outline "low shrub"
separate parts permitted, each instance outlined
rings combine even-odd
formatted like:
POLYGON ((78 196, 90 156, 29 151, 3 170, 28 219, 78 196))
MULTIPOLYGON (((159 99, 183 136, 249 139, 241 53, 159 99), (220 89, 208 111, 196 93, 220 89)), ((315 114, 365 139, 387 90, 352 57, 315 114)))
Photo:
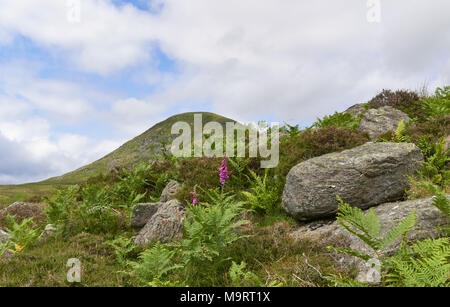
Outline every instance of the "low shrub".
POLYGON ((326 116, 322 119, 318 119, 312 126, 312 128, 324 128, 333 126, 340 128, 348 128, 356 131, 359 127, 362 116, 355 118, 349 113, 340 113, 336 112, 332 115, 326 116))
POLYGON ((8 226, 6 232, 9 236, 9 242, 13 243, 12 252, 19 252, 33 245, 37 240, 40 234, 39 229, 35 227, 34 223, 32 218, 23 219, 21 222, 17 222, 15 217, 9 214, 6 218, 8 226))
MULTIPOLYGON (((190 203, 192 200, 192 194, 196 185, 201 185, 203 189, 208 190, 216 187, 220 184, 218 172, 221 161, 222 158, 214 158, 203 157, 199 158, 188 158, 181 160, 179 165, 177 167, 177 173, 176 178, 183 183, 181 190, 177 195, 177 199, 184 203, 186 201, 190 203)), ((257 173, 261 173, 259 158, 250 158, 249 161, 230 158, 228 161, 230 161, 229 173, 230 177, 225 187, 226 191, 232 192, 237 192, 248 187, 248 183, 245 176, 249 174, 249 171, 253 171, 257 173)), ((199 195, 200 199, 204 195, 199 195)))
POLYGON ((251 171, 251 177, 247 177, 251 185, 250 192, 244 190, 242 193, 246 199, 246 204, 250 205, 250 209, 262 214, 268 213, 269 214, 276 210, 281 201, 281 192, 282 188, 272 177, 268 177, 268 168, 262 178, 255 173, 251 171))
POLYGON ((446 86, 442 88, 438 87, 436 90, 434 95, 428 97, 424 97, 422 103, 422 108, 424 112, 428 119, 445 116, 450 114, 450 86, 446 86))
POLYGON ((426 115, 422 108, 421 97, 416 92, 407 90, 401 90, 393 91, 385 89, 369 101, 368 104, 369 108, 379 108, 385 106, 390 106, 400 110, 407 114, 411 118, 416 118, 420 121, 424 121, 426 119, 426 115))
POLYGON ((361 145, 370 140, 366 133, 354 131, 348 128, 339 128, 332 126, 324 128, 316 129, 309 129, 303 132, 299 135, 295 137, 283 139, 280 145, 280 161, 278 166, 275 170, 275 174, 283 179, 292 167, 305 160, 328 153, 340 151, 361 145))
POLYGON ((187 282, 191 285, 201 282, 208 285, 208 281, 214 283, 214 277, 217 271, 224 266, 228 259, 224 257, 224 250, 231 244, 243 237, 234 230, 244 223, 239 217, 244 211, 244 203, 235 201, 233 196, 229 194, 219 192, 217 189, 208 191, 210 201, 201 203, 201 205, 190 205, 187 210, 184 225, 185 236, 180 246, 182 250, 181 256, 187 282))

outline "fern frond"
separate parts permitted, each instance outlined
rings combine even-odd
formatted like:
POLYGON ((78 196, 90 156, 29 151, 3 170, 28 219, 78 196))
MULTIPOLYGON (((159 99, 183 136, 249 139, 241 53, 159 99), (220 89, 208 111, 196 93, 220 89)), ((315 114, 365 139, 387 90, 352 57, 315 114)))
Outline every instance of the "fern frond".
POLYGON ((380 248, 383 249, 387 247, 393 243, 400 238, 404 236, 410 231, 412 230, 416 222, 416 215, 415 211, 413 211, 403 220, 397 225, 392 228, 380 242, 380 248))
POLYGON ((337 197, 339 203, 338 210, 338 215, 337 219, 340 224, 346 229, 350 232, 357 236, 367 244, 371 247, 376 250, 379 248, 379 244, 377 240, 380 230, 381 226, 375 213, 371 208, 365 216, 362 210, 356 207, 353 207, 346 203, 338 196, 337 197), (356 231, 349 226, 355 227, 358 231, 356 231), (345 224, 348 223, 349 225, 345 224))

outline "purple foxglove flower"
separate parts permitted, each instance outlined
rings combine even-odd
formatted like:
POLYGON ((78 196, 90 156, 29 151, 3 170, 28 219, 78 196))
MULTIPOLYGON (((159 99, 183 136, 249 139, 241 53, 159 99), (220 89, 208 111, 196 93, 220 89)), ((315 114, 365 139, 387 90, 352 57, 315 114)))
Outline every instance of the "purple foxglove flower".
POLYGON ((224 155, 221 166, 219 170, 220 170, 220 176, 219 174, 220 179, 220 183, 223 185, 225 184, 225 180, 229 178, 229 176, 227 166, 227 157, 224 155))
POLYGON ((193 200, 192 205, 196 205, 198 202, 195 190, 193 193, 193 200))

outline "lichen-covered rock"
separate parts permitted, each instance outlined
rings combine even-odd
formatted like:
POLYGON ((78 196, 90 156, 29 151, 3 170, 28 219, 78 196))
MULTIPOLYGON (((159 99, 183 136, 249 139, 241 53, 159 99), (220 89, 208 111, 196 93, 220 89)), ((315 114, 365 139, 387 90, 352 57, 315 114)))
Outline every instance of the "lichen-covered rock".
POLYGON ((166 202, 170 200, 175 199, 175 195, 179 192, 180 186, 180 185, 177 181, 173 181, 173 180, 169 182, 163 191, 160 198, 160 202, 166 202))
POLYGON ((24 219, 29 218, 33 218, 34 221, 37 222, 41 221, 44 217, 43 212, 43 206, 42 204, 22 202, 16 202, 1 210, 0 211, 0 226, 5 224, 7 215, 14 215, 17 219, 18 222, 20 222, 24 219))
POLYGON ((370 109, 365 112, 361 120, 360 124, 359 131, 367 132, 371 139, 375 139, 385 133, 396 130, 398 124, 402 119, 406 123, 411 120, 405 113, 390 106, 386 106, 376 109, 370 109))
MULTIPOLYGON (((409 232, 406 239, 414 241, 438 237, 440 234, 437 227, 446 225, 446 219, 445 215, 432 205, 432 198, 382 204, 373 209, 379 218, 381 225, 381 232, 384 234, 394 226, 409 215, 412 211, 416 211, 417 220, 413 230, 409 232)), ((363 241, 340 226, 338 221, 326 223, 316 223, 304 226, 297 230, 291 234, 295 239, 304 240, 310 240, 325 246, 332 246, 342 248, 349 248, 364 253, 375 256, 363 241)), ((373 270, 365 262, 358 258, 344 254, 332 254, 339 265, 345 268, 357 267, 357 281, 367 283, 373 283, 372 274, 373 270)), ((397 250, 400 244, 401 240, 399 240, 385 250, 385 254, 390 255, 397 250)))
POLYGON ((133 209, 131 216, 131 227, 136 228, 141 228, 145 226, 152 216, 156 213, 158 209, 163 203, 159 202, 155 203, 144 203, 136 204, 134 208, 133 209))
POLYGON ((134 241, 135 245, 145 246, 154 241, 158 241, 165 243, 176 240, 182 237, 183 231, 183 222, 185 218, 185 208, 178 200, 170 200, 160 206, 155 214, 150 219, 135 238, 134 241))
POLYGON ((407 175, 413 175, 423 160, 423 156, 420 150, 416 145, 408 143, 373 143, 369 142, 361 146, 340 152, 328 154, 310 159, 297 165, 291 169, 287 176, 283 194, 282 203, 283 207, 289 214, 302 221, 322 218, 335 214, 338 206, 337 195, 350 204, 363 209, 383 203, 402 199, 404 192, 409 186, 407 175))
POLYGON ((363 114, 367 111, 365 104, 355 104, 346 110, 345 113, 350 113, 354 118, 358 117, 363 114))

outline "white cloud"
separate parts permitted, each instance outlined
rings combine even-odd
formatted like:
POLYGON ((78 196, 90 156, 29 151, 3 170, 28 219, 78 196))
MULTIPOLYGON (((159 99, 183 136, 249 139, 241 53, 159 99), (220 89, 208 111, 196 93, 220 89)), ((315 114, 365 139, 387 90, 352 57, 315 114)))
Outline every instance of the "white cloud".
POLYGON ((146 31, 153 26, 151 20, 143 13, 132 6, 128 5, 118 8, 112 5, 110 1, 100 0, 91 0, 81 1, 81 23, 72 23, 68 17, 69 9, 65 1, 57 0, 18 0, 14 1, 0 0, 0 27, 7 30, 30 38, 38 44, 53 50, 59 49, 69 53, 71 58, 85 69, 100 73, 106 73, 132 65, 148 57, 148 51, 152 49, 148 44, 153 37, 146 31))

